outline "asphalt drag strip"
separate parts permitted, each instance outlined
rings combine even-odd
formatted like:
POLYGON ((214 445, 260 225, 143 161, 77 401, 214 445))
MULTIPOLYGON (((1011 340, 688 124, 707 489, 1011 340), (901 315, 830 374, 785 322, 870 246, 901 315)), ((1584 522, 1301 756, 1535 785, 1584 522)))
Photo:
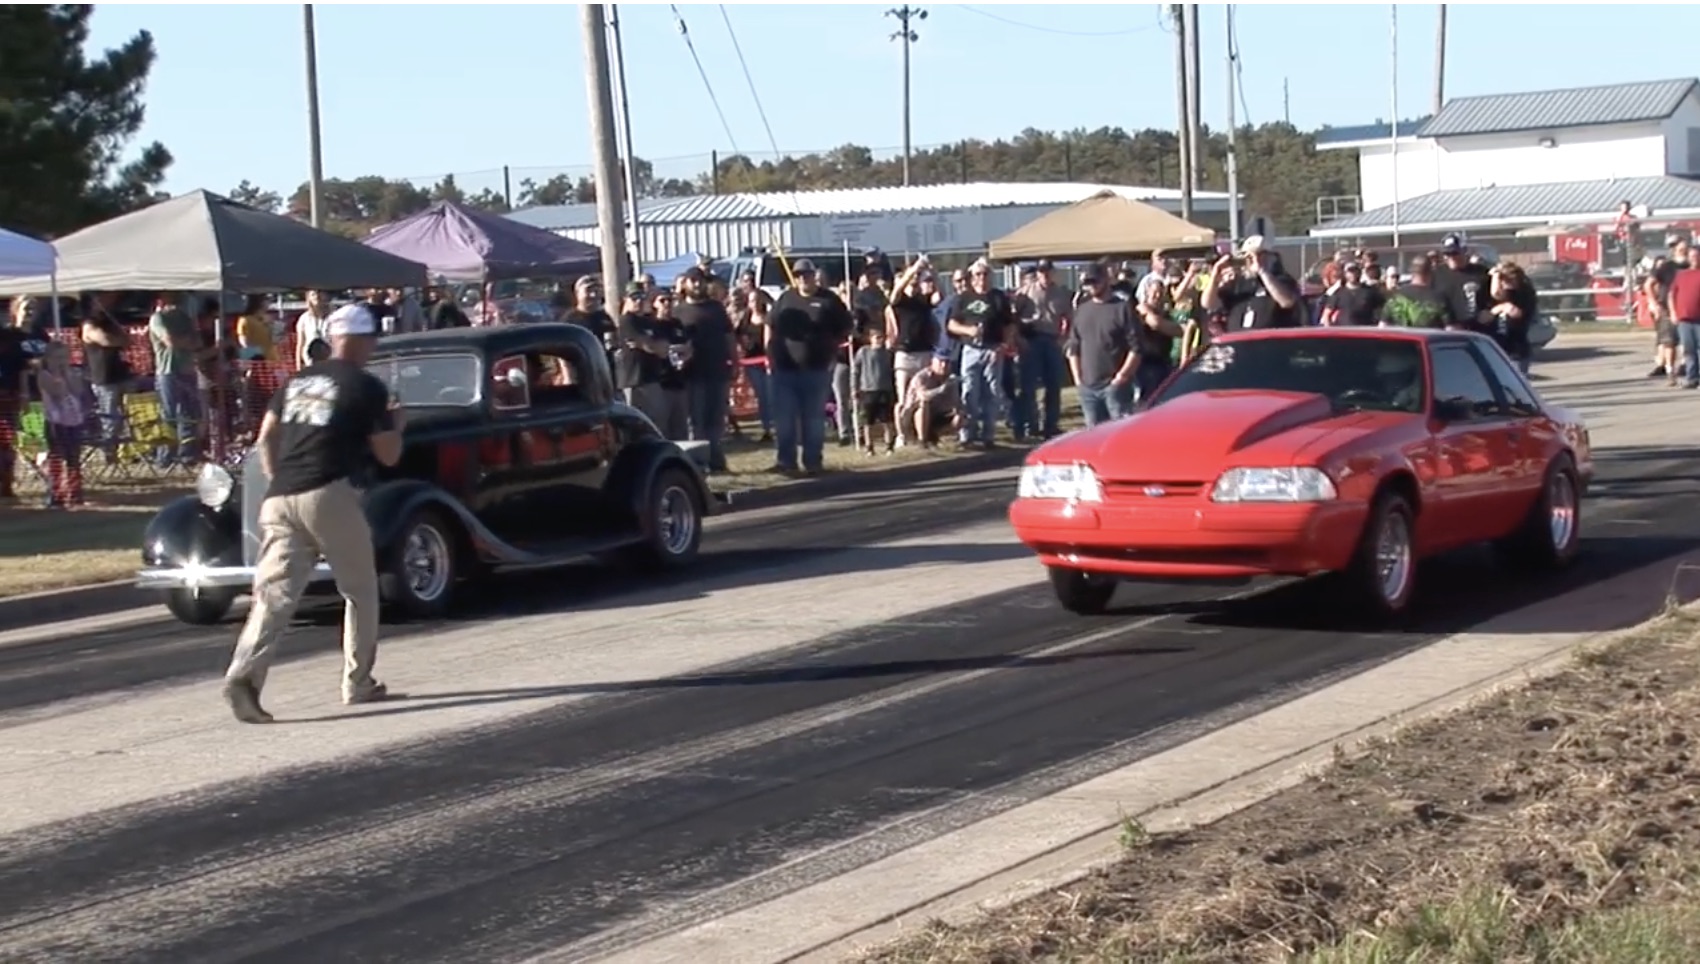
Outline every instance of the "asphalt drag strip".
MULTIPOLYGON (((1573 591, 1608 595, 1620 605, 1597 607, 1601 621, 1634 621, 1625 599, 1651 613, 1665 596, 1654 565, 1696 551, 1700 530, 1683 500, 1700 462, 1692 451, 1602 450, 1597 497, 1588 503, 1584 561, 1555 581, 1502 575, 1484 553, 1466 553, 1424 568, 1421 612, 1435 614, 1400 632, 1363 633, 1334 621, 1316 583, 1285 584, 1225 603, 1217 590, 1126 587, 1117 614, 1087 621, 1061 615, 1031 570, 982 534, 931 556, 934 568, 878 575, 883 557, 871 548, 841 574, 814 558, 815 586, 837 586, 872 614, 892 591, 960 599, 877 619, 726 664, 617 682, 545 682, 515 689, 454 687, 364 714, 355 727, 520 699, 551 703, 544 709, 309 765, 284 767, 285 741, 347 740, 351 721, 267 728, 258 776, 180 796, 42 824, 20 818, 0 844, 0 956, 7 960, 146 961, 246 960, 505 961, 554 950, 565 960, 585 961, 795 890, 1090 778, 1507 612, 1573 591), (996 590, 981 596, 939 580, 961 568, 996 590)), ((192 730, 216 757, 238 755, 246 729, 192 730)), ((163 696, 138 700, 135 715, 180 713, 163 696)), ((1585 629, 1568 606, 1557 629, 1585 629)), ((14 730, 45 743, 51 726, 14 730)), ((806 611, 827 622, 834 610, 823 604, 806 611)), ((754 620, 787 618, 782 607, 754 620)))
MULTIPOLYGON (((741 575, 752 585, 770 579, 772 570, 794 567, 823 554, 931 532, 942 533, 1001 517, 1015 488, 1011 471, 998 471, 926 485, 905 493, 821 503, 817 512, 797 511, 755 519, 736 515, 710 521, 699 561, 686 570, 649 577, 625 575, 591 563, 499 575, 492 583, 464 590, 467 594, 449 620, 384 627, 380 658, 406 651, 388 648, 411 637, 517 616, 593 610, 616 606, 633 594, 668 588, 685 590, 706 576, 741 575)), ((65 701, 91 697, 124 698, 134 689, 192 678, 215 678, 223 672, 240 623, 233 620, 207 629, 166 620, 0 647, 0 729, 18 722, 3 715, 33 708, 63 713, 65 701)), ((333 607, 305 610, 283 646, 280 665, 340 649, 340 601, 333 607)))

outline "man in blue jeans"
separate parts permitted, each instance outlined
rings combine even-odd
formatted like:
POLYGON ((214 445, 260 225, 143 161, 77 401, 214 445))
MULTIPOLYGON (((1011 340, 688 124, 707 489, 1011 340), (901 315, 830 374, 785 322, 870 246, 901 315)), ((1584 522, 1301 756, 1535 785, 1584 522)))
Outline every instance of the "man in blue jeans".
POLYGON ((1086 270, 1081 285, 1088 298, 1076 306, 1064 348, 1076 382, 1084 419, 1088 428, 1129 415, 1133 410, 1133 375, 1139 360, 1136 350, 1139 323, 1129 302, 1119 299, 1106 283, 1102 269, 1094 267, 1086 270))
POLYGON ((995 445, 995 431, 1002 402, 1001 368, 1005 349, 1017 336, 1012 303, 1005 293, 991 285, 989 264, 982 259, 970 266, 968 288, 958 299, 948 316, 947 331, 964 342, 960 371, 964 413, 963 425, 959 438, 963 445, 979 445, 988 449, 995 445))
POLYGON ((155 388, 161 410, 162 421, 172 429, 173 445, 157 454, 163 464, 188 464, 196 459, 201 415, 196 363, 204 353, 200 334, 193 321, 170 293, 160 293, 156 299, 155 310, 149 321, 148 334, 155 361, 155 388))
POLYGON ((1675 272, 1668 287, 1666 308, 1676 330, 1681 360, 1683 386, 1688 389, 1700 389, 1700 268, 1692 267, 1675 272))
POLYGON ((766 349, 770 373, 769 398, 775 428, 776 460, 774 471, 789 475, 797 472, 800 440, 802 473, 812 475, 823 471, 827 400, 832 388, 832 368, 840 347, 850 336, 854 324, 849 310, 834 292, 819 286, 817 270, 809 259, 799 259, 792 267, 793 285, 764 310, 757 309, 758 326, 767 334, 766 349))
POLYGON ((1072 294, 1052 283, 1052 262, 1042 259, 1037 265, 1033 281, 1016 294, 1014 301, 1023 341, 1019 370, 1020 390, 1014 417, 1014 432, 1019 443, 1031 430, 1048 440, 1060 434, 1061 398, 1066 365, 1061 341, 1072 312, 1072 294), (1045 397, 1042 426, 1037 409, 1037 389, 1044 388, 1045 397))

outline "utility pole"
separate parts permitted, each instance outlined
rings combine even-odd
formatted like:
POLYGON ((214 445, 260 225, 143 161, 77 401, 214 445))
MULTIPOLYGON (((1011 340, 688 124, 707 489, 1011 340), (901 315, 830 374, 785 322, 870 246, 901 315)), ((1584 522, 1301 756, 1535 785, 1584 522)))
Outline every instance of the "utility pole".
POLYGON ((1205 181, 1205 172, 1201 94, 1201 32, 1199 22, 1199 4, 1185 4, 1189 62, 1188 82, 1190 166, 1194 193, 1201 189, 1205 181))
POLYGON ((1241 215, 1238 183, 1236 143, 1237 139, 1236 103, 1238 92, 1237 46, 1235 28, 1235 8, 1233 4, 1226 4, 1227 86, 1227 149, 1225 161, 1225 171, 1229 204, 1229 238, 1236 243, 1241 239, 1241 215))
POLYGON ((323 171, 314 10, 312 4, 303 4, 307 103, 308 111, 310 166, 308 186, 310 223, 316 228, 322 228, 323 208, 323 171))
POLYGON ((1176 29, 1176 43, 1178 119, 1177 126, 1180 165, 1179 182, 1181 194, 1181 218, 1191 221, 1193 215, 1193 178, 1191 168, 1192 154, 1190 140, 1190 108, 1188 95, 1189 61, 1186 21, 1183 4, 1172 4, 1170 10, 1176 29))
POLYGON ((1291 125, 1290 78, 1283 77, 1283 117, 1284 123, 1291 125))
POLYGON ((1438 9, 1434 87, 1432 105, 1432 114, 1438 114, 1444 106, 1446 55, 1447 45, 1447 4, 1439 4, 1438 9))
POLYGON ((617 132, 619 150, 624 159, 623 169, 625 189, 624 196, 629 234, 627 238, 634 275, 643 271, 643 258, 641 234, 638 224, 639 215, 636 158, 632 132, 630 105, 628 96, 618 9, 618 4, 609 4, 608 9, 609 18, 607 27, 612 50, 613 73, 617 87, 617 95, 619 128, 617 132))
POLYGON ((617 188, 620 176, 610 62, 605 13, 601 4, 581 4, 581 24, 585 61, 591 138, 594 161, 594 178, 604 290, 618 297, 624 290, 626 282, 626 250, 621 195, 617 188))
POLYGON ((911 166, 912 148, 911 125, 911 47, 920 37, 911 27, 912 21, 924 21, 928 15, 927 10, 906 5, 899 8, 888 9, 884 15, 894 17, 899 21, 900 29, 892 33, 888 39, 902 41, 902 184, 906 187, 911 185, 911 166))

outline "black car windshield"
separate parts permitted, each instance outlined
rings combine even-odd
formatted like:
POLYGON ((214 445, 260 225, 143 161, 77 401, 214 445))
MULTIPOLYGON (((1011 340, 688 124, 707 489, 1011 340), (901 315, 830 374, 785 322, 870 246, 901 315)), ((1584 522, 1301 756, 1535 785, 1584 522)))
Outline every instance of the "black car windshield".
POLYGON ((1151 404, 1159 405, 1196 392, 1250 390, 1301 392, 1325 395, 1340 408, 1418 413, 1426 410, 1421 343, 1411 339, 1315 336, 1248 339, 1207 346, 1165 385, 1151 404))
POLYGON ((422 407, 433 406, 462 407, 476 405, 480 400, 479 360, 471 354, 444 354, 440 355, 414 355, 374 360, 368 364, 368 370, 386 384, 394 398, 404 407, 422 407))

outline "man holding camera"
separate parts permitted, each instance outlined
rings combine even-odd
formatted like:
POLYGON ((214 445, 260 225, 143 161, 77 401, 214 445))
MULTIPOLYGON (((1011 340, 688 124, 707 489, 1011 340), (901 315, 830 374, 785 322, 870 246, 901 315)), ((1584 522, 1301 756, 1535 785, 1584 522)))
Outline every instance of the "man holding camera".
POLYGON ((960 366, 964 420, 959 439, 963 445, 978 445, 989 449, 995 445, 995 432, 1002 400, 1001 372, 1005 347, 1016 335, 1012 303, 1003 291, 992 286, 989 263, 982 258, 969 267, 969 287, 958 299, 947 319, 947 332, 963 342, 960 366))
POLYGON ((1029 430, 1038 430, 1044 439, 1051 439, 1060 433, 1061 395, 1066 367, 1062 345, 1072 314, 1073 299, 1070 293, 1053 282, 1053 264, 1048 260, 1040 260, 1031 281, 1020 290, 1014 300, 1024 342, 1019 368, 1019 389, 1013 427, 1018 441, 1022 440, 1029 430), (1039 387, 1044 388, 1045 398, 1042 427, 1037 409, 1037 396, 1039 387))
POLYGON ((1297 283, 1285 273, 1278 256, 1268 250, 1263 236, 1253 235, 1243 240, 1237 255, 1225 255, 1214 264, 1202 297, 1202 307, 1209 313, 1222 312, 1226 317, 1225 330, 1302 327, 1303 308, 1297 283), (1240 262, 1232 280, 1228 280, 1228 270, 1240 262))

